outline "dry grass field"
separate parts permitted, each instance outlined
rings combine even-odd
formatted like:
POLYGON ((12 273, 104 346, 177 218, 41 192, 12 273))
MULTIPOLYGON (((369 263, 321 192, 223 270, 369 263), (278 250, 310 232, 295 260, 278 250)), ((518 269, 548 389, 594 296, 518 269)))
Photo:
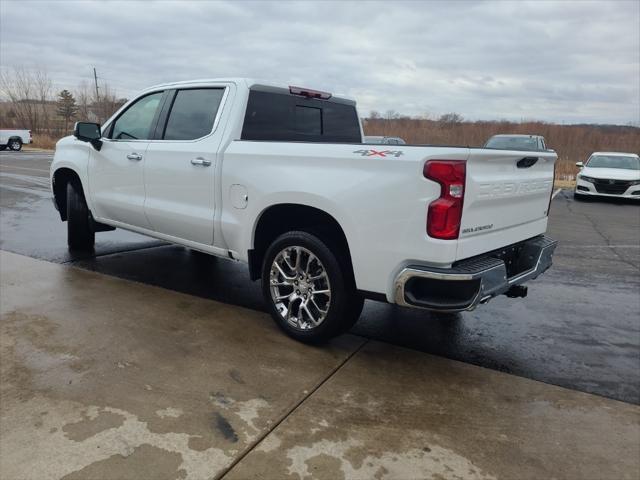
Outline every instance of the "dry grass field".
POLYGON ((365 135, 400 136, 411 144, 457 145, 482 146, 489 137, 496 134, 523 134, 544 135, 547 145, 558 153, 559 162, 556 171, 556 181, 568 186, 572 185, 578 170, 574 163, 586 160, 593 151, 616 151, 636 153, 640 152, 640 128, 628 126, 572 125, 563 125, 538 122, 524 122, 518 123, 493 121, 448 123, 434 120, 405 118, 390 119, 378 118, 364 120, 365 135))
POLYGON ((46 134, 43 133, 39 134, 32 134, 32 142, 29 147, 37 149, 49 150, 53 150, 57 141, 59 140, 59 137, 46 134))

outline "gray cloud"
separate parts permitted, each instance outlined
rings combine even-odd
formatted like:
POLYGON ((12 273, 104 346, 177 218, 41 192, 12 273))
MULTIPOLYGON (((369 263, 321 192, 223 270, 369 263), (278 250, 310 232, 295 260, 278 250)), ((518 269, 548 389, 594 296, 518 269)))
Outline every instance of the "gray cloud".
POLYGON ((393 109, 406 114, 439 114, 455 110, 470 119, 537 119, 568 122, 640 123, 640 3, 636 1, 595 1, 369 2, 223 2, 7 1, 0 2, 0 67, 19 65, 46 67, 57 88, 74 87, 84 80, 89 81, 92 67, 121 95, 130 97, 138 90, 163 81, 226 76, 245 76, 303 85, 348 94, 358 99, 361 111, 393 109))

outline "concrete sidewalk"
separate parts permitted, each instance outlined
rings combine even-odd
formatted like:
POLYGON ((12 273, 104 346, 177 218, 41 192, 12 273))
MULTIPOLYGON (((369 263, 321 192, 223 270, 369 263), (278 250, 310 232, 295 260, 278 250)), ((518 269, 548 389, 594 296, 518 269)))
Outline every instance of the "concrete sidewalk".
POLYGON ((0 258, 0 479, 86 479, 263 478, 520 478, 637 478, 640 474, 640 407, 568 390, 347 335, 323 348, 313 348, 288 340, 265 314, 157 288, 3 252, 0 258))

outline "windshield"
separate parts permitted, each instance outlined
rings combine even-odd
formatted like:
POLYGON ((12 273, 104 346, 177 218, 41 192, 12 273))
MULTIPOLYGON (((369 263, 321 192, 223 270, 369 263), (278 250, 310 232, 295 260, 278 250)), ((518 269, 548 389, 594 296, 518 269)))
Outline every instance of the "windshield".
POLYGON ((538 150, 537 138, 529 137, 491 137, 484 146, 487 148, 513 150, 521 150, 534 151, 538 150))
POLYGON ((593 168, 612 168, 619 169, 640 170, 640 158, 631 156, 605 155, 593 155, 588 161, 586 166, 593 168))

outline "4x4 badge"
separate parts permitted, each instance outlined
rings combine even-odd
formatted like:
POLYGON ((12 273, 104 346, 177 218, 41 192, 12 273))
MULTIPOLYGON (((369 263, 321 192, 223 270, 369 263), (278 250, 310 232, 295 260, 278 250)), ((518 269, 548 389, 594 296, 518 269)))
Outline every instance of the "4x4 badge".
POLYGON ((392 151, 388 150, 380 151, 370 149, 368 150, 358 150, 353 152, 361 155, 362 156, 375 156, 386 157, 387 155, 391 155, 397 157, 403 155, 403 151, 392 151))

